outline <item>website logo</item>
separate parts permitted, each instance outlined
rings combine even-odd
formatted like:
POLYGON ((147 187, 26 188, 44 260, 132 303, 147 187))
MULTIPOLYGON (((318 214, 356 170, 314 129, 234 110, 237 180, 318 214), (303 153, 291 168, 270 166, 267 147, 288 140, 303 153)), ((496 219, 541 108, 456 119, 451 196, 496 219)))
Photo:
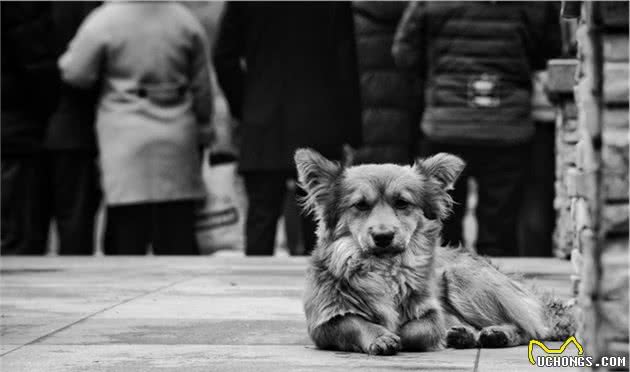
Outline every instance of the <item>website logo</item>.
POLYGON ((623 367, 627 367, 627 356, 603 356, 599 361, 594 361, 594 357, 585 355, 583 347, 577 340, 575 336, 571 336, 565 340, 559 348, 550 348, 542 341, 533 339, 529 341, 528 350, 528 356, 530 364, 540 367, 623 367), (563 355, 570 344, 573 344, 577 350, 577 355, 563 355), (540 355, 534 356, 533 350, 535 344, 547 355, 540 355))
POLYGON ((581 344, 577 340, 574 336, 570 336, 572 337, 567 338, 563 344, 557 349, 551 349, 547 347, 544 343, 538 340, 533 339, 529 341, 528 350, 528 354, 529 360, 532 365, 537 365, 536 361, 533 355, 533 346, 538 345, 545 353, 550 354, 562 354, 565 350, 569 344, 573 343, 577 348, 579 356, 583 355, 583 348, 581 344))

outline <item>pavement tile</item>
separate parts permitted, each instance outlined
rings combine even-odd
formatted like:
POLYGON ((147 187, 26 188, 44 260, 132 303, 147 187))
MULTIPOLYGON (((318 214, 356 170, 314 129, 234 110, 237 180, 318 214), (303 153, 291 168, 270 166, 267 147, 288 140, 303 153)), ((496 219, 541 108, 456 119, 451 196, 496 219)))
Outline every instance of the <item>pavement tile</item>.
MULTIPOLYGON (((307 336, 301 298, 304 285, 306 258, 244 258, 236 255, 219 257, 82 257, 70 260, 64 257, 10 258, 0 260, 0 351, 4 353, 48 334, 36 343, 21 347, 0 358, 0 371, 168 371, 175 370, 198 371, 367 371, 412 370, 472 371, 477 357, 477 371, 509 371, 532 370, 527 358, 527 348, 468 350, 449 350, 433 353, 402 353, 393 357, 371 357, 361 354, 315 350, 307 336)), ((561 297, 569 297, 570 263, 559 259, 495 259, 506 272, 522 271, 526 281, 543 290, 551 290, 561 297)))
MULTIPOLYGON (((520 346, 518 347, 499 349, 481 349, 477 371, 484 372, 527 371, 539 371, 543 370, 562 371, 570 371, 575 372, 577 368, 544 368, 531 365, 528 358, 528 346, 520 346)), ((577 349, 570 345, 562 355, 577 355, 577 349)), ((559 342, 547 342, 546 345, 550 348, 558 348, 563 343, 559 342)), ((533 352, 534 356, 541 355, 545 355, 544 352, 537 347, 533 347, 533 352)))
POLYGON ((16 345, 20 345, 28 343, 62 328, 74 322, 80 318, 71 316, 61 317, 56 317, 48 315, 37 318, 32 317, 27 319, 18 317, 3 317, 0 326, 0 344, 16 345))
POLYGON ((163 291, 163 293, 173 293, 177 292, 189 295, 204 295, 227 294, 249 293, 261 291, 289 291, 293 294, 301 295, 304 288, 304 281, 303 277, 277 275, 255 276, 225 274, 227 275, 220 275, 197 277, 177 284, 163 291))
POLYGON ((122 272, 117 276, 112 276, 111 272, 116 271, 116 267, 109 269, 101 263, 100 267, 91 268, 79 267, 57 267, 50 265, 43 267, 34 263, 45 262, 45 259, 37 261, 25 260, 26 264, 22 267, 7 268, 7 263, 15 262, 15 258, 4 261, 4 257, 1 263, 0 288, 0 344, 25 344, 106 309, 164 287, 188 277, 179 275, 159 275, 122 272))
POLYGON ((2 354, 9 351, 22 346, 22 344, 0 344, 0 354, 2 354))
POLYGON ((237 320, 241 319, 256 320, 293 320, 303 318, 302 300, 298 298, 290 298, 278 296, 260 297, 251 298, 246 296, 182 296, 159 293, 155 293, 118 306, 102 313, 95 315, 92 319, 162 319, 166 321, 173 319, 228 319, 237 320))
POLYGON ((364 354, 335 352, 318 350, 309 346, 219 346, 197 345, 75 345, 71 349, 64 345, 31 345, 23 348, 0 359, 0 366, 3 370, 19 372, 24 371, 136 371, 218 371, 226 372, 239 371, 281 372, 286 371, 361 371, 365 372, 378 371, 472 371, 477 350, 446 351, 427 353, 404 353, 394 356, 384 357, 368 356, 364 354))
POLYGON ((307 334, 305 320, 232 320, 178 319, 89 319, 53 335, 40 342, 44 344, 102 345, 111 344, 126 344, 143 345, 150 344, 173 345, 196 344, 221 345, 307 345, 312 344, 307 334))

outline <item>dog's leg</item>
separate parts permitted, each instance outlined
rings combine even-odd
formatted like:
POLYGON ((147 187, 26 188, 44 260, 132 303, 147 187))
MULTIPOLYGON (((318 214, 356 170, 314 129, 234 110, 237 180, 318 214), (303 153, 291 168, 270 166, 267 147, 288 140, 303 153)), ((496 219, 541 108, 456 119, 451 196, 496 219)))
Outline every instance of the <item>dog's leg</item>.
POLYGON ((426 312, 424 316, 418 319, 414 319, 409 321, 402 326, 399 333, 402 341, 402 346, 404 350, 413 351, 423 351, 436 350, 442 348, 444 343, 445 331, 444 322, 441 313, 437 309, 432 309, 426 312))
POLYGON ((392 355, 399 351, 401 344, 398 336, 380 325, 370 322, 356 315, 346 315, 337 317, 318 327, 311 333, 311 337, 317 346, 324 349, 331 349, 335 350, 363 352, 374 355, 392 355))
POLYGON ((497 348, 517 346, 525 344, 527 341, 523 335, 523 333, 516 325, 510 324, 502 324, 504 325, 489 326, 482 329, 479 334, 479 345, 483 348, 497 348))
POLYGON ((478 341, 479 331, 469 324, 463 322, 458 318, 450 314, 446 313, 445 316, 446 327, 448 330, 446 334, 446 346, 451 348, 462 349, 474 348, 478 346, 478 341))
POLYGON ((476 348, 478 345, 478 334, 480 333, 473 328, 467 325, 462 324, 462 325, 452 327, 447 331, 446 340, 447 347, 450 347, 458 349, 463 349, 476 348))

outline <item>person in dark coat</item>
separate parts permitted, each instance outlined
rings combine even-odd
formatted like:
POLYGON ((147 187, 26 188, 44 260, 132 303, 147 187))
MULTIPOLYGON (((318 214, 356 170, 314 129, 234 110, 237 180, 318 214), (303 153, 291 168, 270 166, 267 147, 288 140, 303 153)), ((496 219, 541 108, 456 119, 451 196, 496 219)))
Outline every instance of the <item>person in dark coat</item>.
POLYGON ((416 154, 419 131, 417 124, 421 110, 421 88, 416 77, 403 74, 397 68, 390 52, 398 23, 408 3, 400 1, 353 1, 353 8, 361 93, 363 137, 363 147, 358 149, 354 157, 354 163, 389 163, 410 164, 416 154))
POLYGON ((98 174, 96 170, 96 149, 93 130, 95 93, 71 88, 61 83, 55 60, 65 49, 84 17, 97 6, 99 2, 52 2, 48 3, 2 3, 2 27, 3 31, 2 50, 2 175, 2 253, 41 254, 46 252, 51 218, 55 219, 59 241, 58 254, 92 254, 94 250, 94 220, 100 197, 98 174))
POLYGON ((1 2, 0 6, 1 18, 1 156, 2 208, 0 250, 2 254, 42 254, 46 252, 49 221, 47 214, 42 210, 46 196, 44 141, 48 120, 56 105, 56 98, 58 91, 56 62, 53 39, 52 2, 1 2))
POLYGON ((449 152, 461 156, 467 163, 467 168, 454 186, 453 197, 456 202, 453 215, 446 223, 443 232, 444 243, 456 244, 462 240, 462 220, 465 212, 468 176, 474 177, 478 184, 479 199, 476 213, 479 227, 477 247, 478 253, 494 255, 513 255, 517 254, 516 233, 516 218, 520 203, 521 188, 534 132, 534 124, 531 111, 532 79, 534 71, 544 69, 548 59, 555 56, 561 48, 558 14, 551 3, 501 2, 428 2, 410 4, 397 31, 393 54, 400 68, 423 79, 425 95, 421 129, 425 137, 421 149, 424 155, 439 152, 449 152))
MULTIPOLYGON (((249 200, 249 208, 246 225, 246 255, 273 255, 277 219, 281 212, 287 179, 295 177, 293 154, 298 147, 310 147, 333 159, 341 159, 343 144, 357 147, 361 139, 360 107, 351 3, 337 2, 299 3, 294 2, 228 2, 220 24, 218 37, 214 46, 214 63, 219 84, 226 96, 231 113, 240 123, 241 146, 239 168, 243 175, 249 200)), ((304 217, 303 222, 305 249, 309 253, 314 245, 314 226, 310 217, 304 217)))

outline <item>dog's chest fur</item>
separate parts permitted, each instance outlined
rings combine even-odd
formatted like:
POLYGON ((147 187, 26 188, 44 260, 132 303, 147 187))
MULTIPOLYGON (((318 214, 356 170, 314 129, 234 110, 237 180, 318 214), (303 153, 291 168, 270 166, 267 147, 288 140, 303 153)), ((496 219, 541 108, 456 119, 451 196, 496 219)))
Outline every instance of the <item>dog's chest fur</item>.
POLYGON ((372 259, 363 261, 362 268, 355 273, 355 281, 368 280, 376 280, 381 281, 383 286, 387 288, 388 292, 395 304, 402 305, 408 297, 416 292, 421 291, 424 279, 428 276, 423 267, 413 267, 408 264, 397 257, 389 259, 372 259))
MULTIPOLYGON (((420 255, 410 251, 393 257, 365 257, 354 255, 347 257, 344 261, 345 265, 335 265, 329 268, 336 272, 338 279, 346 283, 348 290, 345 295, 354 297, 371 320, 381 324, 394 331, 402 324, 411 319, 421 316, 426 307, 425 302, 430 300, 433 295, 433 269, 431 256, 420 255)), ((335 263, 334 257, 329 263, 335 263)))

